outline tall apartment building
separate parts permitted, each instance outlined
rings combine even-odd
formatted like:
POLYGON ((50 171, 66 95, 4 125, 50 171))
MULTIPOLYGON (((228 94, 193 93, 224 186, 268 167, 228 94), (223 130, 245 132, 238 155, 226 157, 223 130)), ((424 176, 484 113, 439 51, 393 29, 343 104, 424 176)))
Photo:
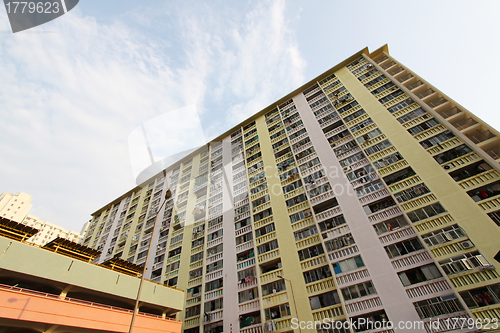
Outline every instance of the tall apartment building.
POLYGON ((21 192, 15 194, 7 192, 3 192, 0 196, 0 216, 6 218, 20 222, 26 216, 33 205, 31 203, 32 197, 28 194, 21 192))
POLYGON ((425 323, 420 327, 413 327, 412 332, 477 331, 475 325, 452 326, 456 319, 494 323, 500 316, 500 277, 494 257, 500 249, 500 134, 388 54, 386 45, 371 53, 365 48, 286 96, 94 213, 83 243, 104 252, 101 261, 115 256, 143 266, 148 261, 146 277, 186 291, 183 332, 300 332, 299 322, 304 332, 343 332, 349 330, 310 326, 315 321, 357 322, 353 331, 404 332, 398 325, 402 321, 425 323), (163 206, 167 189, 174 193, 163 206))
POLYGON ((40 220, 38 217, 28 214, 33 205, 31 204, 32 196, 24 192, 20 192, 16 194, 4 192, 0 195, 0 216, 23 224, 38 230, 39 231, 26 241, 42 246, 43 246, 58 237, 60 237, 77 243, 83 241, 81 239, 85 229, 80 233, 72 230, 68 230, 58 225, 45 221, 40 220))

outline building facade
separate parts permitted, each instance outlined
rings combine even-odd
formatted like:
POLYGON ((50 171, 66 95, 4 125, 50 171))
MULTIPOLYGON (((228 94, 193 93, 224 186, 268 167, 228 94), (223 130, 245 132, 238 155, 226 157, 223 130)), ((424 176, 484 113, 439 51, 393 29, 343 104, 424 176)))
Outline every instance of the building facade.
POLYGON ((28 193, 20 192, 15 194, 7 192, 3 192, 0 196, 0 216, 6 218, 20 222, 22 221, 32 207, 31 203, 32 198, 28 193))
POLYGON ((103 251, 101 261, 116 256, 138 264, 148 263, 146 276, 156 281, 186 290, 185 311, 177 317, 183 320, 184 332, 331 332, 403 332, 400 323, 414 322, 411 332, 471 332, 494 327, 500 316, 500 277, 494 257, 500 249, 500 134, 389 55, 385 46, 371 53, 364 49, 250 118, 129 192, 94 213, 84 238, 84 244, 103 251), (332 329, 331 321, 346 327, 350 321, 355 327, 332 329), (456 322, 475 322, 481 324, 453 326, 456 322), (164 196, 169 189, 173 195, 165 202, 164 196), (313 322, 326 324, 312 327, 313 322))
MULTIPOLYGON (((129 332, 139 286, 141 279, 137 276, 143 269, 125 261, 117 260, 99 265, 91 262, 99 252, 93 249, 59 238, 43 246, 35 246, 25 241, 39 230, 4 218, 0 218, 0 268, 0 328, 2 332, 36 333, 43 332, 61 333, 65 332, 86 333, 109 332, 129 332)), ((171 317, 183 309, 184 291, 148 281, 144 281, 142 289, 140 306, 134 320, 133 333, 164 333, 181 332, 182 322, 171 317)))
POLYGON ((83 228, 81 233, 72 230, 68 230, 58 225, 45 221, 40 220, 38 217, 28 214, 33 205, 31 204, 32 196, 24 192, 20 192, 16 194, 4 192, 0 196, 0 216, 23 224, 38 230, 36 234, 31 237, 28 241, 35 244, 42 246, 59 237, 78 243, 82 241, 81 239, 85 229, 83 228))

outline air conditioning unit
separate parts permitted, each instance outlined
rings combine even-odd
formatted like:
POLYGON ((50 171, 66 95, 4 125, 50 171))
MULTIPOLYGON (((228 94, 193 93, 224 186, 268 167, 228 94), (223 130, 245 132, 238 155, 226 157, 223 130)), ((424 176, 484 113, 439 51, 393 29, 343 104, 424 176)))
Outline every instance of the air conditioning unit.
POLYGON ((350 166, 347 166, 342 169, 346 172, 349 171, 351 171, 352 170, 350 166))
POLYGON ((459 244, 461 245, 463 249, 468 249, 474 247, 474 245, 469 239, 468 241, 464 241, 459 244))
POLYGON ((445 164, 443 168, 446 170, 450 170, 449 169, 453 168, 453 164, 447 164, 446 166, 445 164))

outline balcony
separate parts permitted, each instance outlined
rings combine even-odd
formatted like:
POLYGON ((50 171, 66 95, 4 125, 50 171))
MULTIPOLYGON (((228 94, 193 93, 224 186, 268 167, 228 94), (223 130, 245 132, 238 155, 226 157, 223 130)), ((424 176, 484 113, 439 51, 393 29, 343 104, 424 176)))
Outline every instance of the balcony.
POLYGON ((447 102, 449 101, 442 97, 440 97, 431 101, 427 102, 428 105, 434 109, 440 106, 441 106, 447 102))
POLYGON ((480 144, 480 143, 485 141, 496 137, 496 135, 495 135, 488 130, 482 132, 469 137, 470 140, 476 144, 480 144))
MULTIPOLYGON (((259 311, 260 309, 259 299, 255 299, 241 304, 239 304, 239 312, 240 314, 254 311, 259 311)), ((254 332, 252 331, 247 331, 250 332, 254 332)), ((260 328, 260 326, 257 327, 260 328)))
POLYGON ((360 269, 353 271, 345 273, 337 274, 337 281, 339 285, 351 284, 354 282, 365 280, 371 276, 366 268, 360 268, 360 269))
POLYGON ((403 214, 402 213, 398 206, 392 206, 372 214, 368 216, 369 220, 373 223, 374 222, 379 222, 383 220, 398 216, 403 214))
MULTIPOLYGON (((436 294, 440 294, 444 292, 445 294, 449 293, 451 288, 448 284, 445 278, 441 278, 427 281, 406 287, 406 291, 407 295, 410 299, 414 299, 415 298, 420 299, 428 297, 428 295, 433 294, 433 298, 437 296, 436 294)), ((417 300, 412 300, 413 302, 417 300)))
POLYGON ((486 152, 486 153, 494 159, 496 160, 500 159, 500 147, 496 147, 498 148, 495 148, 486 152))
POLYGON ((359 315, 363 313, 371 312, 383 309, 381 299, 377 296, 370 296, 364 297, 348 301, 346 301, 346 310, 349 314, 351 316, 355 315, 359 315))
POLYGON ((384 70, 386 70, 391 67, 397 64, 395 63, 397 62, 391 61, 390 62, 381 66, 384 70))
POLYGON ((402 83, 414 77, 411 73, 409 73, 405 75, 398 79, 399 82, 402 83))
POLYGON ((425 249, 420 251, 414 252, 401 257, 397 257, 390 262, 395 270, 400 270, 412 268, 428 263, 432 263, 432 259, 429 254, 425 249))
POLYGON ((430 88, 423 91, 424 92, 418 93, 416 94, 418 98, 423 99, 431 95, 436 92, 432 89, 430 88))
POLYGON ((400 73, 402 73, 405 69, 402 67, 398 67, 398 68, 388 73, 390 74, 388 75, 395 76, 400 73))
POLYGON ((223 310, 221 309, 219 310, 218 310, 210 312, 206 312, 205 314, 204 323, 209 323, 218 321, 223 319, 223 310))
POLYGON ((418 87, 419 87, 424 84, 422 81, 418 80, 417 81, 407 85, 406 87, 410 90, 412 90, 418 87))
POLYGON ((478 124, 478 122, 472 118, 468 118, 466 119, 453 124, 452 125, 459 130, 462 131, 468 128, 477 124, 478 124))

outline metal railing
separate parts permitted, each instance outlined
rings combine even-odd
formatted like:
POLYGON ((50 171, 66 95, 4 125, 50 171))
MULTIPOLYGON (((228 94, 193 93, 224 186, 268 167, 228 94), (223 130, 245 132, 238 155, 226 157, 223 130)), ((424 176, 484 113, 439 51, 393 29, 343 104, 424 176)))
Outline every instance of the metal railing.
POLYGON ((478 123, 477 121, 472 118, 467 118, 467 119, 460 121, 452 125, 455 127, 460 130, 463 130, 474 125, 478 123))
MULTIPOLYGON (((47 298, 64 302, 76 303, 90 306, 119 311, 130 313, 133 313, 133 310, 108 305, 100 303, 92 302, 74 298, 66 297, 63 298, 58 295, 36 291, 34 290, 1 284, 0 285, 0 289, 6 290, 10 290, 15 292, 47 298)), ((142 312, 138 312, 138 316, 139 315, 156 318, 163 319, 176 322, 180 322, 181 320, 174 319, 166 317, 164 318, 160 315, 151 314, 142 312)))

